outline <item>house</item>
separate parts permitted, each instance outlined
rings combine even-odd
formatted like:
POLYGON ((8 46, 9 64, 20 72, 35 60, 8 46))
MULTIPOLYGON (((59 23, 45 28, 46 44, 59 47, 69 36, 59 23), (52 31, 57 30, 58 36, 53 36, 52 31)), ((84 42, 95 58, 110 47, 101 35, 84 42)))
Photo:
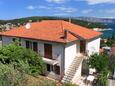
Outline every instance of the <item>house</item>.
POLYGON ((61 20, 44 20, 40 22, 30 23, 28 23, 24 26, 20 26, 19 28, 15 28, 8 31, 4 32, 1 33, 3 46, 11 43, 17 39, 19 39, 20 43, 20 45, 33 50, 37 52, 42 56, 44 61, 47 65, 47 75, 55 79, 59 79, 63 81, 61 82, 69 82, 69 81, 73 82, 78 79, 81 75, 81 71, 83 56, 82 57, 81 53, 87 53, 87 55, 90 55, 94 53, 99 53, 100 45, 100 37, 101 33, 78 25, 73 24, 69 22, 61 20))

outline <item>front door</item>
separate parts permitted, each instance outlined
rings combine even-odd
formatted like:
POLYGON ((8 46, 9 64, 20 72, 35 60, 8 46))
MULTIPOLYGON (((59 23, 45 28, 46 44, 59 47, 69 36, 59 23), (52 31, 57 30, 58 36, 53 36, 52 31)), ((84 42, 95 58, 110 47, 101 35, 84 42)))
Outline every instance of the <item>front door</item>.
POLYGON ((86 49, 86 41, 85 40, 81 40, 80 43, 80 53, 85 53, 86 49))
POLYGON ((52 59, 52 45, 50 44, 44 44, 44 57, 50 59, 52 59))

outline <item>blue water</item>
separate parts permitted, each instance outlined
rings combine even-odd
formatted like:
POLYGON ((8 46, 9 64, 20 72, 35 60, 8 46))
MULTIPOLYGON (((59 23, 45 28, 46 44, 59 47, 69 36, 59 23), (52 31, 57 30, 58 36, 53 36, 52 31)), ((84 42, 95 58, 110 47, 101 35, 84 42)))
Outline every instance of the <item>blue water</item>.
POLYGON ((114 38, 115 36, 115 23, 111 23, 113 24, 107 24, 107 27, 113 29, 111 30, 102 31, 103 35, 101 36, 104 38, 111 38, 114 32, 114 38))

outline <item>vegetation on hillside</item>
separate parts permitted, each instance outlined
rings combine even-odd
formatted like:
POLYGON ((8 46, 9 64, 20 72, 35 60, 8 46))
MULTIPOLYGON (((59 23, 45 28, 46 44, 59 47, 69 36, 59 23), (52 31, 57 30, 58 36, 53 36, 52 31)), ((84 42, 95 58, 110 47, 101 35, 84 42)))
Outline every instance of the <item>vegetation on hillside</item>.
MULTIPOLYGON (((1 24, 11 23, 17 25, 18 23, 22 24, 22 25, 30 20, 34 21, 33 22, 45 20, 62 20, 69 21, 69 18, 55 17, 50 17, 44 16, 45 17, 40 16, 42 17, 37 16, 33 16, 35 17, 30 17, 17 19, 9 20, 1 20, 0 23, 1 24)), ((84 26, 90 28, 104 28, 107 26, 101 23, 88 22, 86 21, 80 20, 73 18, 71 18, 71 22, 77 24, 82 25, 80 26, 84 26)))
POLYGON ((45 67, 46 69, 44 62, 43 62, 41 57, 36 53, 33 51, 29 49, 24 48, 15 44, 16 43, 10 44, 6 46, 4 46, 1 48, 0 49, 0 86, 28 86, 24 84, 26 84, 26 79, 27 81, 26 75, 29 75, 36 76, 40 74, 43 74, 45 71, 45 67))
POLYGON ((10 44, 6 46, 5 46, 0 49, 0 59, 1 63, 6 64, 13 64, 15 68, 18 68, 18 70, 23 69, 23 71, 29 74, 40 74, 44 73, 45 67, 45 66, 44 62, 43 62, 41 57, 36 53, 33 51, 29 49, 24 48, 15 44, 10 44))

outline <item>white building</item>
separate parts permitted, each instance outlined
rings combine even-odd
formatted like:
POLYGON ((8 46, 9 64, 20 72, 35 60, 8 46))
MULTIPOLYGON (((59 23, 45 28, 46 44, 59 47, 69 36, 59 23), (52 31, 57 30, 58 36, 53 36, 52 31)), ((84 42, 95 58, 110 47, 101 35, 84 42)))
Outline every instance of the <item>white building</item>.
POLYGON ((6 45, 11 43, 16 40, 14 39, 19 39, 20 43, 20 45, 26 47, 26 48, 30 48, 35 51, 39 53, 43 58, 44 62, 48 63, 47 64, 47 75, 55 79, 59 79, 63 81, 64 82, 69 82, 67 81, 75 82, 81 75, 81 71, 83 56, 81 56, 81 53, 87 53, 87 55, 90 55, 94 53, 99 53, 100 43, 100 37, 101 33, 89 29, 78 25, 72 24, 72 23, 61 20, 48 20, 46 21, 37 22, 29 24, 28 24, 25 26, 23 26, 1 33, 2 37, 2 41, 3 45, 6 45))

